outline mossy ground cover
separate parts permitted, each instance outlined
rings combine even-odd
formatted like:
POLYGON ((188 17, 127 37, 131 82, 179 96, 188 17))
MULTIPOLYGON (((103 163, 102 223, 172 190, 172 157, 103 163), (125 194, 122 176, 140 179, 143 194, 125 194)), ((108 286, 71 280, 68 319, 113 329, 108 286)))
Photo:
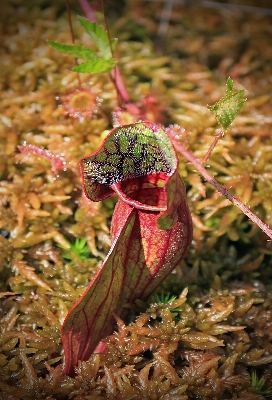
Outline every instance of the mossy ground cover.
MULTIPOLYGON (((131 306, 131 320, 117 320, 114 334, 105 339, 109 351, 79 365, 75 379, 65 376, 62 371, 62 350, 60 328, 69 308, 74 304, 103 261, 110 247, 109 227, 115 199, 93 204, 82 193, 79 160, 97 149, 119 114, 115 88, 108 74, 78 76, 72 70, 74 59, 59 53, 47 44, 47 40, 72 43, 64 2, 6 0, 1 6, 0 133, 1 170, 0 185, 0 286, 1 296, 0 319, 0 399, 7 399, 182 399, 232 399, 257 400, 269 397, 272 375, 272 328, 271 241, 229 202, 203 181, 190 164, 180 156, 179 171, 187 185, 187 197, 194 223, 194 238, 186 258, 164 283, 158 296, 131 306), (37 154, 17 150, 25 144, 46 150, 37 154)), ((178 6, 173 8, 165 38, 157 38, 162 5, 138 0, 121 3, 106 2, 111 34, 119 39, 115 55, 132 102, 144 106, 149 119, 167 126, 178 125, 177 134, 196 157, 204 157, 219 129, 214 117, 207 108, 224 95, 226 80, 230 75, 237 90, 246 90, 247 102, 211 155, 208 164, 210 173, 268 224, 272 225, 271 102, 272 77, 271 17, 261 14, 178 6)), ((90 41, 75 16, 83 14, 76 2, 71 2, 73 25, 76 43, 90 47, 90 41)), ((130 122, 129 112, 121 118, 130 122)))

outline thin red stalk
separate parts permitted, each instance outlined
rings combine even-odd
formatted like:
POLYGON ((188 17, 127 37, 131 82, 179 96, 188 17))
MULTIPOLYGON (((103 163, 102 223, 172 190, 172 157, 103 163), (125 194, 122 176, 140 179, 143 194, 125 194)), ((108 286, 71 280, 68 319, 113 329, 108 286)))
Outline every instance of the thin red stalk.
POLYGON ((130 103, 130 99, 128 93, 127 93, 125 85, 123 81, 118 67, 116 66, 111 72, 111 78, 115 86, 119 100, 119 105, 126 104, 130 103))
POLYGON ((265 233, 272 239, 272 231, 269 226, 262 221, 247 207, 231 194, 230 192, 217 182, 213 176, 209 174, 202 164, 202 160, 199 160, 182 145, 175 140, 172 140, 175 147, 185 158, 191 162, 200 174, 204 177, 206 181, 212 185, 222 194, 228 199, 244 213, 254 224, 258 225, 261 230, 265 233))
POLYGON ((111 40, 109 30, 108 24, 105 12, 104 0, 101 0, 101 6, 104 19, 104 21, 106 29, 107 32, 110 45, 111 53, 113 57, 113 52, 111 40))
MULTIPOLYGON (((129 96, 126 89, 125 85, 122 79, 121 75, 117 66, 111 71, 110 76, 114 84, 117 94, 118 101, 119 105, 126 104, 130 102, 129 96)), ((81 7, 86 17, 92 22, 97 22, 93 8, 90 6, 87 0, 78 0, 81 7)), ((106 17, 104 5, 104 1, 102 0, 101 1, 101 6, 104 17, 105 24, 109 39, 111 48, 112 57, 113 57, 113 53, 109 32, 108 25, 106 17)))
POLYGON ((89 4, 87 0, 78 0, 80 4, 82 9, 84 12, 86 16, 90 21, 91 22, 96 22, 96 19, 95 14, 92 8, 89 4))
POLYGON ((209 158, 212 152, 219 141, 222 137, 223 137, 224 133, 222 130, 215 138, 209 149, 204 157, 201 161, 203 165, 205 165, 209 158))
MULTIPOLYGON (((129 96, 127 92, 123 81, 121 75, 117 66, 111 71, 110 75, 113 82, 115 86, 117 93, 119 106, 120 106, 129 102, 129 96)), ((106 28, 110 44, 111 51, 112 57, 114 56, 111 41, 108 24, 105 11, 104 0, 101 0, 102 14, 103 12, 105 26, 106 28)))
MULTIPOLYGON (((70 7, 69 0, 66 0, 66 5, 68 16, 70 30, 72 42, 74 45, 75 40, 74 39, 74 34, 72 24, 71 16, 71 12, 70 7)), ((80 77, 78 72, 77 75, 77 76, 79 87, 81 87, 81 82, 80 77)), ((75 57, 75 64, 78 65, 78 61, 75 57)))

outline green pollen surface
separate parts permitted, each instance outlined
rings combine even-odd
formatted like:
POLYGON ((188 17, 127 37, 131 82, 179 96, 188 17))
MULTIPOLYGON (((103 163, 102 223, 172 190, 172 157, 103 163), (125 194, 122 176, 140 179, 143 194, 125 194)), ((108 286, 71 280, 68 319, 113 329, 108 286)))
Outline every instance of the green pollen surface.
POLYGON ((134 171, 134 165, 133 161, 129 158, 126 158, 123 163, 123 175, 125 176, 130 173, 133 173, 134 171))
POLYGON ((142 155, 143 146, 139 144, 135 144, 135 145, 132 150, 132 153, 135 158, 139 159, 142 155))
POLYGON ((107 153, 105 152, 99 152, 101 153, 97 154, 96 158, 98 162, 102 162, 101 163, 107 160, 108 156, 107 158, 107 153))
POLYGON ((128 152, 129 150, 130 143, 129 138, 123 135, 119 138, 119 146, 120 152, 124 154, 128 152))
POLYGON ((121 156, 117 154, 113 154, 106 158, 107 162, 108 163, 115 164, 115 165, 119 163, 121 160, 121 156))
POLYGON ((107 185, 111 185, 129 178, 134 178, 146 175, 150 173, 157 173, 162 172, 171 175, 175 170, 177 166, 177 162, 176 155, 171 142, 167 135, 163 129, 151 123, 146 122, 123 126, 115 129, 108 135, 100 149, 93 155, 82 160, 82 167, 85 179, 88 180, 89 187, 96 184, 96 182, 107 185))
POLYGON ((115 166, 111 165, 107 165, 109 164, 103 166, 103 170, 101 171, 103 175, 106 173, 115 173, 117 172, 117 168, 115 166))
POLYGON ((138 140, 139 144, 143 144, 144 145, 153 143, 153 142, 152 138, 153 139, 150 135, 142 135, 144 136, 139 136, 138 140))
MULTIPOLYGON (((108 139, 110 140, 105 141, 105 148, 109 153, 114 154, 117 152, 117 147, 115 142, 113 138, 108 139)), ((101 153, 103 153, 102 151, 101 153)))

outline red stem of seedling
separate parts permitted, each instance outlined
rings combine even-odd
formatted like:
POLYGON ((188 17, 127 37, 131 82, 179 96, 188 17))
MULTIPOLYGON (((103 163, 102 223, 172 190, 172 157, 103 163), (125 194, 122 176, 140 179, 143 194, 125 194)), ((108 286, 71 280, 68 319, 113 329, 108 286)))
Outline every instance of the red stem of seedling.
POLYGON ((220 132, 215 138, 213 142, 208 150, 206 154, 201 161, 201 162, 204 166, 207 162, 212 152, 219 141, 223 136, 225 132, 221 131, 220 132))
POLYGON ((95 14, 92 8, 89 4, 87 0, 78 0, 79 3, 81 7, 84 12, 86 17, 88 18, 90 22, 96 22, 96 19, 95 14))
MULTIPOLYGON (((70 30, 72 42, 74 45, 75 40, 74 39, 74 34, 72 24, 71 17, 71 13, 69 1, 70 0, 66 0, 66 5, 68 16, 70 30)), ((81 80, 78 72, 77 75, 77 76, 79 87, 81 87, 81 80)), ((78 65, 78 60, 79 59, 75 58, 75 64, 78 65)))
MULTIPOLYGON (((129 96, 127 92, 123 81, 121 75, 117 66, 115 66, 115 68, 111 71, 110 75, 113 82, 115 86, 117 94, 119 106, 123 104, 129 103, 129 96)), ((105 11, 104 0, 101 0, 101 4, 102 12, 104 17, 104 21, 108 36, 111 50, 112 58, 113 56, 113 51, 111 41, 108 24, 105 11)))
POLYGON ((111 72, 111 78, 115 86, 118 97, 118 102, 120 107, 122 104, 126 104, 130 103, 129 95, 128 94, 126 90, 125 85, 123 81, 118 67, 116 66, 111 72))
MULTIPOLYGON (((175 137, 171 137, 172 141, 176 149, 188 160, 192 163, 199 173, 203 176, 206 181, 212 185, 222 194, 228 199, 244 213, 254 224, 258 225, 261 230, 265 233, 272 239, 272 231, 268 225, 263 222, 247 207, 236 198, 226 189, 216 181, 214 177, 208 173, 208 171, 204 168, 202 160, 197 159, 193 154, 189 152, 186 148, 175 139, 175 137)), ((170 137, 172 132, 169 132, 170 137)))
MULTIPOLYGON (((130 102, 129 96, 126 89, 125 85, 122 79, 121 75, 117 66, 111 71, 110 76, 116 89, 119 107, 123 104, 126 104, 130 102)), ((81 7, 86 17, 87 18, 92 22, 97 22, 97 20, 93 9, 89 4, 87 0, 78 0, 81 7)), ((105 24, 110 44, 112 56, 113 56, 113 51, 111 43, 108 25, 106 16, 105 11, 104 2, 105 1, 101 0, 101 6, 104 17, 105 24)))

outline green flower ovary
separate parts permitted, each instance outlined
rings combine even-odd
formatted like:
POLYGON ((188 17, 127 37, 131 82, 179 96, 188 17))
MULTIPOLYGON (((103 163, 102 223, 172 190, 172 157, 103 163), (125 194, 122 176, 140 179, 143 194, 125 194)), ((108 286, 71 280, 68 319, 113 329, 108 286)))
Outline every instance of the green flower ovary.
POLYGON ((105 140, 103 145, 97 153, 90 157, 83 159, 82 164, 85 177, 90 182, 97 182, 101 184, 111 185, 129 178, 133 178, 153 173, 162 172, 170 176, 176 168, 177 161, 175 153, 170 140, 166 134, 161 128, 149 123, 136 123, 138 124, 128 125, 114 129, 105 140))

